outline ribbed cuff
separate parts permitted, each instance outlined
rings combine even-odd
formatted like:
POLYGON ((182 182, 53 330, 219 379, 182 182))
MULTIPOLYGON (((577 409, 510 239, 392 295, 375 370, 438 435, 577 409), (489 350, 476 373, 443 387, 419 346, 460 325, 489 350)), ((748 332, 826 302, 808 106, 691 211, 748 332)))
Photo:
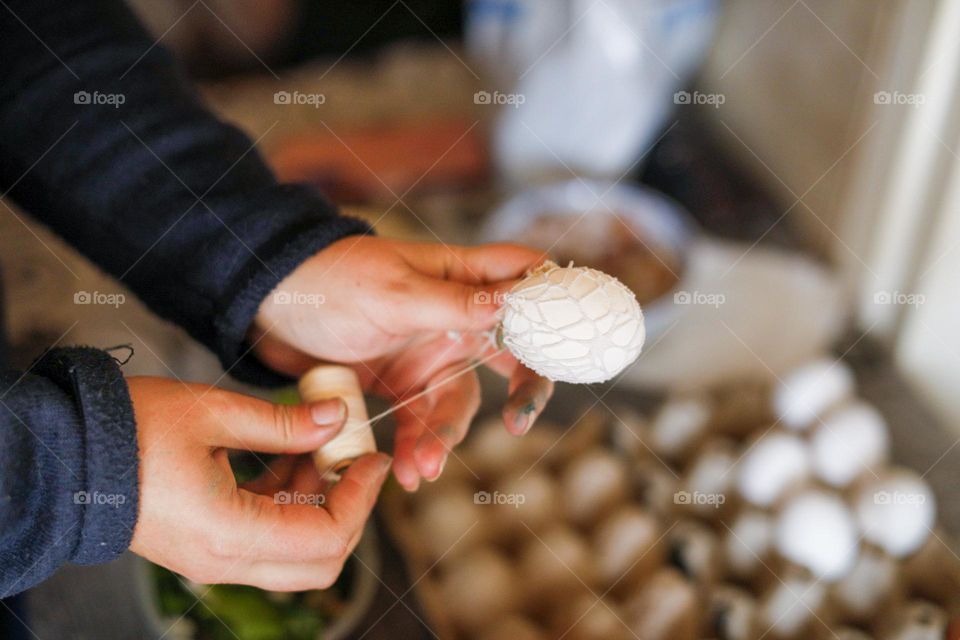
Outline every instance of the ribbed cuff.
POLYGON ((234 288, 235 292, 214 321, 217 338, 217 353, 225 370, 240 381, 262 386, 276 386, 290 383, 289 378, 263 365, 253 353, 247 340, 248 333, 261 304, 283 279, 314 254, 336 241, 351 235, 372 234, 372 229, 366 222, 345 216, 336 216, 320 220, 312 219, 305 224, 289 228, 272 242, 273 251, 262 249, 257 252, 258 258, 250 263, 251 268, 234 288))
POLYGON ((33 367, 34 372, 49 379, 73 398, 82 421, 84 452, 83 490, 74 494, 73 499, 83 510, 80 539, 71 561, 80 564, 92 564, 110 561, 129 547, 138 513, 138 454, 137 433, 132 404, 127 385, 116 361, 105 351, 88 347, 54 348, 41 356, 33 367))

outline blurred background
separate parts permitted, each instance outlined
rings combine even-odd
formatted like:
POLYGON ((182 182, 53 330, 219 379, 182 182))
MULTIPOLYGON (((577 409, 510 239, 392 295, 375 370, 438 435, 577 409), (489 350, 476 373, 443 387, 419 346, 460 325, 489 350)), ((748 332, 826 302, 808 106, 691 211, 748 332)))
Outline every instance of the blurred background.
MULTIPOLYGON (((414 497, 387 495, 373 536, 336 603, 266 598, 285 610, 322 605, 327 637, 641 638, 944 638, 960 584, 952 537, 960 527, 955 475, 960 439, 960 306, 954 276, 960 268, 960 4, 946 0, 432 0, 355 0, 346 4, 303 0, 130 0, 159 43, 177 54, 213 111, 246 132, 282 179, 312 182, 347 212, 370 220, 382 235, 436 242, 520 241, 616 275, 636 292, 647 318, 648 343, 638 362, 607 388, 560 387, 541 439, 523 451, 479 427, 449 477, 414 497), (562 557, 554 585, 534 585, 533 575, 562 557), (870 527, 895 532, 893 543, 870 527), (350 619, 335 634, 331 620, 350 619)), ((134 345, 127 371, 230 385, 213 357, 25 215, 0 216, 11 341, 22 366, 51 342, 134 345), (124 294, 115 306, 74 303, 84 293, 124 294)), ((269 627, 256 636, 243 612, 262 620, 274 615, 249 602, 197 621, 170 613, 197 600, 168 593, 164 611, 129 557, 117 567, 67 570, 31 596, 50 637, 157 637, 301 637, 269 627), (97 607, 75 591, 77 583, 101 600, 97 607), (141 587, 117 593, 131 574, 141 587)), ((492 413, 503 390, 491 379, 486 400, 492 413)))

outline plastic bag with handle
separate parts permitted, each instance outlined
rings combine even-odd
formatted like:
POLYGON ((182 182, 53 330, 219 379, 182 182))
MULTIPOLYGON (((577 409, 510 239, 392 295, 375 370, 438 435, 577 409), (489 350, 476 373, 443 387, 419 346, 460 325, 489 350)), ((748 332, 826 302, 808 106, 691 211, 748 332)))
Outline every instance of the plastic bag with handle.
POLYGON ((674 106, 673 98, 702 60, 711 42, 719 0, 469 0, 467 13, 466 40, 470 54, 483 64, 493 85, 478 94, 477 101, 501 108, 494 136, 494 155, 499 171, 510 180, 521 183, 574 172, 581 175, 616 179, 631 168, 659 134, 674 106))

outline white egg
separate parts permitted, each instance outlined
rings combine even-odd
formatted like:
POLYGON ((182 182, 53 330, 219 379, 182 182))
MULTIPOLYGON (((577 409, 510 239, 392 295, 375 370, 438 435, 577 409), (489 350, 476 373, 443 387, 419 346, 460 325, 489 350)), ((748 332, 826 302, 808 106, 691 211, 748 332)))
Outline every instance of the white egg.
POLYGON ((813 434, 811 440, 812 466, 817 476, 825 482, 835 487, 845 487, 857 477, 866 473, 877 474, 889 455, 889 438, 887 426, 883 418, 875 408, 863 402, 853 402, 830 412, 813 434))
POLYGON ((892 556, 900 558, 908 556, 919 549, 929 537, 936 518, 936 507, 934 495, 928 484, 915 472, 904 468, 882 474, 879 480, 872 479, 859 488, 855 501, 856 516, 863 535, 866 540, 882 548, 892 556))
POLYGON ((441 596, 450 615, 461 627, 475 630, 483 627, 491 621, 517 610, 521 605, 520 595, 517 590, 517 578, 506 559, 499 553, 490 548, 482 547, 472 551, 454 564, 440 582, 441 596))
POLYGON ((561 267, 548 261, 512 288, 506 297, 501 332, 503 343, 527 367, 552 380, 576 383, 604 382, 616 376, 638 357, 645 338, 643 316, 633 293, 615 278, 596 270, 583 267, 561 267))
POLYGON ((772 550, 775 530, 775 524, 771 516, 762 511, 749 509, 740 512, 725 534, 722 546, 725 563, 732 574, 739 578, 745 579, 753 576, 764 567, 772 550))
POLYGON ((586 542, 578 533, 563 525, 559 525, 537 535, 526 544, 520 555, 520 570, 524 578, 525 586, 534 598, 559 593, 584 585, 591 585, 594 581, 593 575, 594 571, 590 550, 586 542))
POLYGON ((486 518, 475 498, 475 494, 465 485, 454 484, 434 492, 418 506, 414 516, 420 544, 432 561, 442 558, 446 561, 451 560, 465 552, 484 538, 486 518))
POLYGON ((568 518, 578 525, 589 525, 627 497, 629 486, 626 465, 622 459, 610 452, 599 448, 595 448, 572 460, 562 471, 561 486, 565 512, 568 518))
POLYGON ((833 582, 847 575, 853 567, 858 555, 859 546, 857 528, 853 517, 840 497, 830 492, 819 490, 807 490, 792 497, 784 506, 777 519, 776 530, 776 546, 782 557, 808 569, 817 578, 827 582, 833 582))
POLYGON ((594 561, 598 576, 604 586, 608 587, 619 581, 626 586, 650 573, 660 565, 665 555, 666 547, 662 540, 662 531, 659 521, 651 514, 637 507, 630 506, 620 509, 598 525, 593 537, 594 561))
POLYGON ((711 414, 709 405, 703 398, 695 397, 674 398, 664 403, 655 416, 651 425, 650 446, 657 454, 672 460, 679 460, 703 435, 707 429, 711 414))
POLYGON ((822 358, 802 366, 788 373, 775 388, 773 402, 776 417, 788 428, 798 430, 808 428, 818 417, 843 400, 851 396, 854 390, 854 377, 848 366, 843 362, 827 358, 822 358))
POLYGON ((742 496, 749 502, 757 506, 768 507, 772 505, 789 489, 807 478, 810 471, 810 458, 807 444, 798 436, 782 432, 771 432, 763 435, 751 445, 740 461, 737 477, 737 486, 742 496))

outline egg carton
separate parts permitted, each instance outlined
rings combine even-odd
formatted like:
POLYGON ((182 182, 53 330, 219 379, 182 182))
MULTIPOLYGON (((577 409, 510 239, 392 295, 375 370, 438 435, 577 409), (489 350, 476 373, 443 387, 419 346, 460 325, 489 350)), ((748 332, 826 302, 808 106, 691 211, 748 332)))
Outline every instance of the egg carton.
MULTIPOLYGON (((812 417, 801 419, 780 390, 746 380, 700 395, 678 395, 657 403, 642 399, 622 405, 593 400, 581 407, 557 406, 524 438, 509 437, 495 416, 479 420, 466 444, 452 455, 442 478, 412 494, 393 492, 382 503, 386 523, 401 550, 432 629, 443 639, 556 638, 718 638, 732 640, 809 638, 886 639, 941 637, 950 617, 960 614, 960 562, 946 533, 934 525, 919 548, 894 556, 898 540, 854 537, 855 554, 837 550, 836 537, 809 544, 808 520, 850 522, 856 495, 887 476, 890 467, 881 455, 871 471, 843 483, 835 460, 794 470, 792 448, 798 441, 805 456, 813 456, 816 434, 831 425, 842 435, 846 424, 863 422, 863 415, 849 417, 852 390, 809 395, 821 405, 812 417), (800 540, 777 532, 793 508, 800 540), (782 416, 792 409, 789 427, 782 416)), ((803 372, 794 372, 793 387, 803 391, 803 372)))

